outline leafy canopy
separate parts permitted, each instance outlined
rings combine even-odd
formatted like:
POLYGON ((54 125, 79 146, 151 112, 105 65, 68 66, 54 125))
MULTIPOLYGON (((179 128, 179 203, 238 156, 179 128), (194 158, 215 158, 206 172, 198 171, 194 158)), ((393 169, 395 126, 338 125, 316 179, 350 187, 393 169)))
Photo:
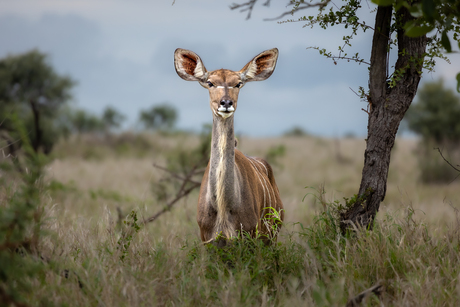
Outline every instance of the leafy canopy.
POLYGON ((148 129, 152 129, 169 130, 173 128, 176 122, 177 118, 177 111, 174 107, 166 103, 164 103, 159 105, 151 107, 150 109, 140 111, 139 121, 143 128, 148 129))
POLYGON ((75 83, 70 77, 58 74, 48 62, 46 55, 37 50, 33 50, 26 53, 17 55, 12 55, 0 60, 0 101, 2 105, 14 105, 18 108, 22 108, 33 103, 37 104, 46 114, 52 113, 63 104, 72 99, 71 90, 75 83))
MULTIPOLYGON (((423 68, 432 71, 435 65, 435 58, 441 58, 448 61, 443 52, 453 52, 451 38, 457 42, 459 49, 460 27, 459 19, 460 15, 460 0, 423 0, 419 1, 401 0, 372 0, 372 2, 380 6, 393 6, 393 18, 389 40, 389 50, 398 46, 397 30, 403 28, 406 36, 415 37, 427 34, 428 42, 423 68), (404 23, 399 19, 397 12, 403 9, 407 9, 415 19, 404 23)), ((324 48, 312 47, 317 50, 323 55, 333 60, 336 65, 338 59, 371 65, 369 61, 361 57, 359 53, 348 54, 353 37, 368 30, 377 30, 360 19, 358 11, 362 8, 362 2, 358 0, 346 0, 339 2, 328 0, 321 0, 315 4, 310 1, 299 0, 301 1, 288 1, 292 8, 291 15, 302 9, 318 7, 318 13, 314 15, 306 15, 296 19, 290 19, 279 22, 305 22, 304 27, 320 26, 325 29, 329 27, 340 25, 349 30, 348 34, 343 36, 343 43, 338 46, 338 54, 324 48)), ((389 76, 390 86, 394 86, 402 72, 395 71, 389 76)), ((251 10, 257 0, 253 0, 246 3, 246 10, 251 10)), ((460 72, 457 76, 457 89, 460 93, 460 72)), ((245 5, 233 5, 233 8, 239 8, 245 5)), ((366 2, 365 7, 371 9, 366 2)), ((287 12, 279 17, 286 16, 287 12)))
POLYGON ((5 115, 0 118, 0 130, 6 131, 14 139, 20 139, 13 123, 6 114, 18 114, 18 120, 23 122, 28 132, 27 134, 36 151, 40 147, 47 154, 61 133, 61 129, 57 125, 60 108, 72 99, 71 91, 75 83, 70 77, 58 74, 48 62, 47 56, 36 49, 22 54, 8 56, 0 60, 0 116, 5 115))

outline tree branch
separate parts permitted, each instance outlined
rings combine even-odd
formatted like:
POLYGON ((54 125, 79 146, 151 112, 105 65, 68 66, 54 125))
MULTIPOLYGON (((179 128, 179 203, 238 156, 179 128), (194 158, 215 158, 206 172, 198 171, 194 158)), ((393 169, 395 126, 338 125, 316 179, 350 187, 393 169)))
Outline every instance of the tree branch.
POLYGON ((348 301, 346 306, 349 307, 361 306, 361 304, 365 298, 366 298, 371 294, 373 293, 379 297, 382 293, 384 289, 382 285, 378 282, 377 284, 370 288, 362 292, 353 298, 348 301))
MULTIPOLYGON (((190 173, 185 177, 183 177, 174 172, 170 170, 165 167, 159 165, 155 163, 154 162, 153 166, 159 169, 169 173, 171 176, 182 181, 188 180, 190 182, 196 184, 201 184, 200 182, 190 179, 191 178, 187 179, 187 177, 190 173)), ((205 169, 195 169, 195 168, 192 170, 193 172, 190 177, 196 174, 204 173, 205 169)))
POLYGON ((331 0, 327 0, 323 2, 312 3, 314 4, 307 3, 303 3, 303 5, 294 8, 290 11, 285 12, 278 16, 279 17, 271 18, 267 18, 263 20, 267 21, 271 21, 280 19, 285 16, 288 15, 294 15, 295 12, 305 9, 314 8, 312 7, 317 7, 320 9, 321 9, 328 5, 331 0))
POLYGON ((146 219, 144 219, 144 224, 146 224, 154 221, 160 216, 171 209, 180 199, 186 196, 196 188, 200 186, 200 184, 193 184, 192 186, 187 189, 184 190, 184 184, 181 188, 174 199, 169 202, 165 207, 150 217, 146 219))
MULTIPOLYGON (((271 21, 280 19, 287 15, 292 15, 296 12, 300 10, 316 7, 322 8, 328 5, 331 0, 326 0, 323 2, 319 2, 311 4, 312 3, 304 3, 306 2, 296 4, 295 1, 289 1, 288 6, 294 6, 292 10, 283 13, 277 17, 264 19, 264 21, 271 21)), ((234 3, 229 6, 231 10, 237 9, 241 9, 240 12, 248 12, 246 19, 250 19, 254 7, 258 0, 250 0, 242 4, 234 3)), ((267 0, 263 5, 269 7, 271 0, 267 0)))
POLYGON ((181 199, 191 193, 196 188, 200 187, 201 183, 193 180, 192 181, 191 177, 204 170, 201 169, 197 170, 197 166, 194 166, 185 177, 183 177, 161 166, 154 164, 154 166, 167 172, 171 174, 171 176, 177 179, 182 180, 182 183, 175 197, 170 201, 160 210, 156 213, 143 221, 145 225, 146 224, 154 221, 160 216, 166 212, 170 211, 173 206, 181 199), (193 184, 186 189, 187 183, 191 183, 193 184))
POLYGON ((388 57, 387 59, 392 13, 393 7, 391 6, 384 7, 378 6, 372 44, 369 78, 369 87, 372 102, 375 103, 378 101, 378 97, 383 97, 387 87, 386 83, 387 77, 387 73, 388 57))
MULTIPOLYGON (((439 153, 445 162, 449 164, 452 168, 458 172, 460 172, 460 169, 457 168, 450 163, 443 155, 440 149, 441 148, 435 148, 433 149, 437 149, 439 153)), ((459 167, 460 167, 460 165, 456 165, 459 167)))
MULTIPOLYGON (((241 12, 249 11, 247 16, 246 19, 250 19, 253 8, 255 4, 258 0, 250 0, 250 1, 243 3, 240 4, 234 3, 231 5, 230 4, 230 9, 232 10, 242 8, 240 11, 241 12)), ((268 1, 264 4, 267 6, 270 1, 271 0, 266 0, 268 1)))

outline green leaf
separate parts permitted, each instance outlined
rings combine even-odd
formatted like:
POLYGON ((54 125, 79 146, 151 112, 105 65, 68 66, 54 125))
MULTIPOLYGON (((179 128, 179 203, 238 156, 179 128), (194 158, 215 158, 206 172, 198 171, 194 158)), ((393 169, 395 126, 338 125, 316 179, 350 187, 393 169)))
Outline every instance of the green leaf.
POLYGON ((399 11, 402 7, 406 7, 408 9, 412 8, 411 7, 408 3, 407 1, 397 1, 395 7, 395 11, 399 11))
POLYGON ((392 5, 395 1, 396 0, 370 0, 374 3, 380 6, 388 6, 392 5))
POLYGON ((422 10, 424 15, 427 20, 428 21, 430 22, 434 20, 434 16, 436 9, 435 10, 435 5, 433 0, 422 0, 422 10))
POLYGON ((448 53, 452 52, 451 44, 449 39, 447 35, 447 30, 444 30, 442 34, 441 41, 442 46, 445 48, 448 53))
POLYGON ((456 77, 457 83, 457 92, 459 92, 460 94, 460 73, 458 73, 456 77))
POLYGON ((434 26, 430 26, 426 25, 420 26, 416 25, 414 22, 407 22, 405 26, 404 27, 405 31, 405 35, 411 37, 418 37, 424 35, 434 29, 434 26))
POLYGON ((415 3, 408 7, 407 7, 412 16, 416 18, 419 18, 423 16, 423 13, 422 8, 420 3, 415 3))

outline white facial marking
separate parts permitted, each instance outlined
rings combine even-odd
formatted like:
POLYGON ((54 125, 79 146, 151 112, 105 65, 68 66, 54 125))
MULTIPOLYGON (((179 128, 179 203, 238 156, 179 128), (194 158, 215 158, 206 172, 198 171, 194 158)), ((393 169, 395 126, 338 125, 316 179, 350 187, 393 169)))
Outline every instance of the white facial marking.
POLYGON ((222 117, 225 119, 233 115, 235 113, 233 112, 222 112, 218 111, 217 113, 222 117))
MULTIPOLYGON (((216 86, 216 88, 225 88, 225 86, 216 86)), ((234 87, 226 87, 230 89, 234 87)))
POLYGON ((226 111, 230 112, 234 112, 235 110, 233 106, 231 106, 228 108, 226 108, 222 106, 221 105, 218 109, 218 111, 224 112, 226 111))

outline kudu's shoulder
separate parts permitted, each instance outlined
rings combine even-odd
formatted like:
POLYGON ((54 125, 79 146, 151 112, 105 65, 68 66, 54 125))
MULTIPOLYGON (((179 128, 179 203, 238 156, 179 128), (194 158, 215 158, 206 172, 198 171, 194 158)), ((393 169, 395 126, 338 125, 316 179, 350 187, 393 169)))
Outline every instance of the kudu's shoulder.
POLYGON ((251 168, 258 171, 260 173, 264 174, 269 177, 269 178, 273 176, 273 171, 269 163, 264 159, 263 158, 247 156, 237 149, 235 147, 235 161, 237 165, 240 165, 246 168, 251 168))

